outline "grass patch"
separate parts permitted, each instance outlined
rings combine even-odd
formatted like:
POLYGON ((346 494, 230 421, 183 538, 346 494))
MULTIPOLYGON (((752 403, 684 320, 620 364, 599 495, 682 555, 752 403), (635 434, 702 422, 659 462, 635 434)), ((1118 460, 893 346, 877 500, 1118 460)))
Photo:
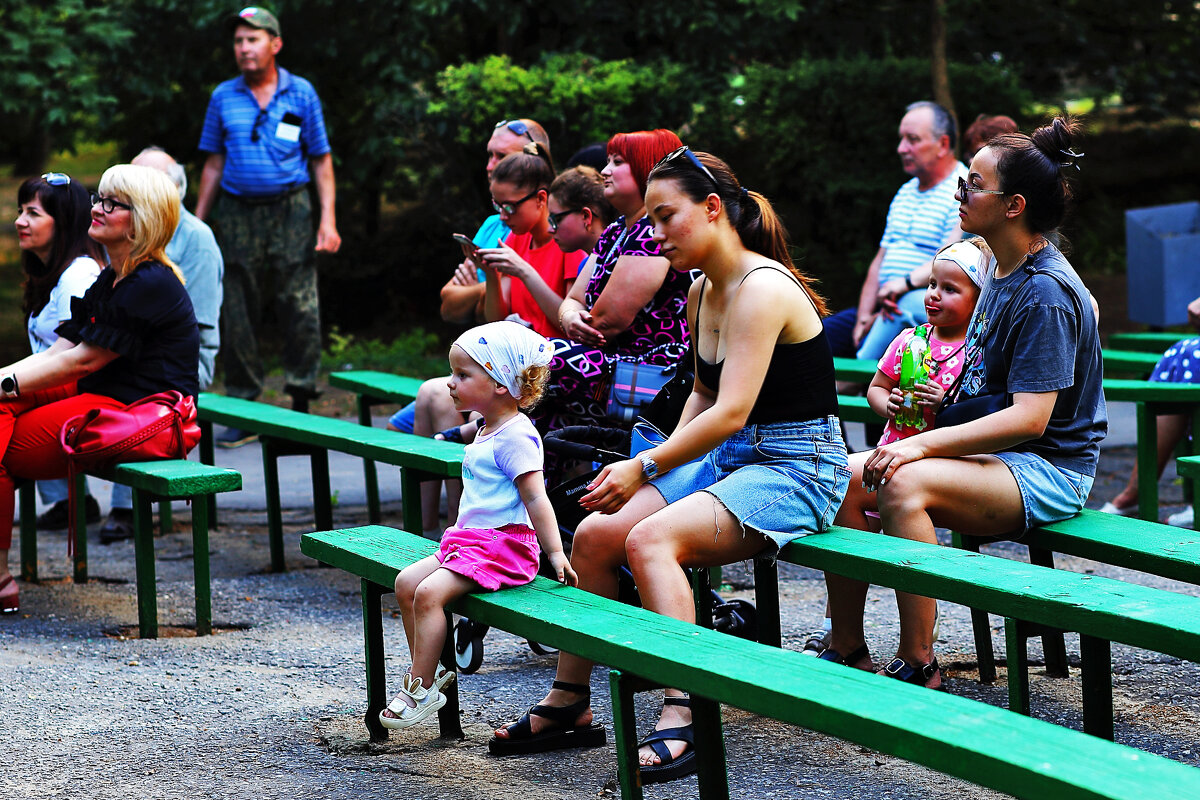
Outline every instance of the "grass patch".
POLYGON ((447 370, 446 357, 437 336, 419 327, 404 332, 389 342, 371 338, 360 338, 350 334, 343 334, 335 325, 328 333, 329 345, 322 355, 322 370, 329 371, 356 369, 363 370, 376 370, 417 377, 428 377, 444 374, 447 370))

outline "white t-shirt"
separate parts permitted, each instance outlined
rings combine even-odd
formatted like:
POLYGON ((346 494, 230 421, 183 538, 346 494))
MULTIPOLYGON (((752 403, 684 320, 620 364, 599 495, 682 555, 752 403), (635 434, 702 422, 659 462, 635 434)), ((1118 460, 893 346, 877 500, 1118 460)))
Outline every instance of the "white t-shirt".
POLYGON ((462 467, 463 489, 456 525, 461 528, 493 529, 512 524, 532 525, 527 511, 514 483, 515 479, 526 473, 543 470, 544 458, 542 441, 535 427, 525 414, 518 413, 495 431, 476 436, 475 440, 466 446, 462 467))
POLYGON ((82 297, 91 286, 102 270, 102 266, 90 257, 82 256, 75 259, 61 274, 58 282, 51 291, 47 305, 36 315, 29 318, 27 327, 32 353, 43 352, 51 347, 58 337, 55 332, 59 325, 71 317, 71 298, 82 297))

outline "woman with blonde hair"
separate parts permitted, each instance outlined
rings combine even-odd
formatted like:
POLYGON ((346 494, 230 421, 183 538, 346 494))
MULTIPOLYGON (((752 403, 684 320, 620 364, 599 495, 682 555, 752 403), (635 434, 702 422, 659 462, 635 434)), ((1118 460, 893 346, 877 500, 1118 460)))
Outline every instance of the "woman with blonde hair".
POLYGON ((198 390, 199 331, 181 273, 164 255, 180 214, 179 195, 165 174, 147 167, 119 165, 106 170, 92 199, 90 237, 105 248, 109 263, 82 298, 73 299, 70 319, 57 327, 58 340, 48 349, 0 369, 0 613, 19 611, 18 587, 9 569, 15 477, 44 480, 67 475, 67 462, 58 439, 64 421, 95 408, 119 408, 147 396, 172 389, 193 396, 198 390))

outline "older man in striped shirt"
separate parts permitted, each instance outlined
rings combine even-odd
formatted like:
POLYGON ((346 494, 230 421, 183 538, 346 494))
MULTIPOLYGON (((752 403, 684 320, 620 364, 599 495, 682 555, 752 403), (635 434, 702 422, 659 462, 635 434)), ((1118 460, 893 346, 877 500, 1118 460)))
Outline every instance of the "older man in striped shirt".
POLYGON ((825 329, 836 356, 879 359, 900 330, 925 322, 924 292, 930 276, 932 259, 939 248, 962 238, 955 195, 959 176, 966 177, 966 167, 955 157, 956 127, 952 116, 939 104, 923 101, 909 105, 899 127, 899 153, 904 171, 913 177, 897 191, 890 206, 883 237, 865 278, 857 308, 843 310, 825 319, 825 329))

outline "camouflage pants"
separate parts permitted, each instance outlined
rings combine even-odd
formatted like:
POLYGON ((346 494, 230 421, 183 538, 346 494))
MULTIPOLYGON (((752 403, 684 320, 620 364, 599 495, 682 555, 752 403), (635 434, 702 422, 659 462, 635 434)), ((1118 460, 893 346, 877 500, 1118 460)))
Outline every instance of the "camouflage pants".
POLYGON ((222 191, 214 209, 214 228, 225 262, 221 316, 222 358, 228 395, 253 399, 261 393, 264 373, 259 348, 259 336, 264 300, 269 296, 276 309, 283 346, 282 358, 287 389, 315 390, 321 351, 321 339, 313 215, 308 190, 301 190, 270 204, 250 204, 222 191))

